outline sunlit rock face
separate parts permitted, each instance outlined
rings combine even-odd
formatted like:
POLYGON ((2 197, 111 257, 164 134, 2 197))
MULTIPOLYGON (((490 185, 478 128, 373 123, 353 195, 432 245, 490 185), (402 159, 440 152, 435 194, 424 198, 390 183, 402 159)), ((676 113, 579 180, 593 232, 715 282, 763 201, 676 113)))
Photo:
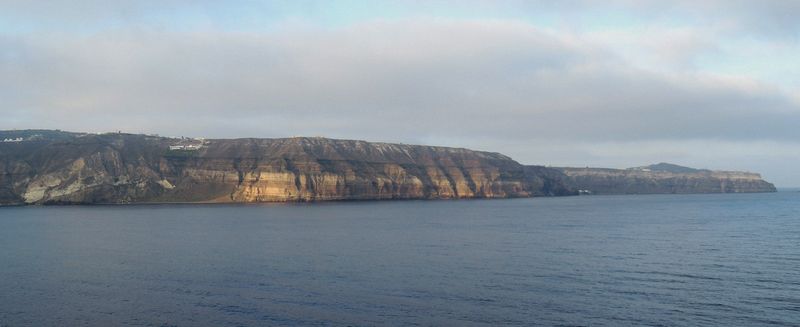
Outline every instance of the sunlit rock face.
POLYGON ((716 171, 701 169, 696 169, 664 163, 654 165, 624 169, 588 168, 556 168, 567 175, 566 183, 571 187, 588 194, 677 194, 700 193, 739 193, 776 192, 775 186, 763 180, 759 174, 747 172, 729 171, 716 171))
POLYGON ((557 170, 534 166, 524 166, 501 154, 464 149, 314 138, 204 140, 173 139, 154 136, 123 134, 86 134, 49 131, 14 131, 15 135, 22 133, 26 141, 0 145, 0 204, 110 203, 207 202, 272 202, 295 201, 410 199, 502 198, 575 194, 563 181, 566 176, 557 170))

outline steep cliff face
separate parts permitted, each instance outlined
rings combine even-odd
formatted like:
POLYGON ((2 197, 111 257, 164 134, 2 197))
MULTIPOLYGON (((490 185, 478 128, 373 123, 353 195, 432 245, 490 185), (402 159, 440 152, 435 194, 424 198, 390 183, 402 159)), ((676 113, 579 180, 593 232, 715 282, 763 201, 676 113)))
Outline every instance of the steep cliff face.
POLYGON ((664 163, 654 165, 625 169, 587 168, 556 168, 567 176, 566 183, 571 187, 592 194, 670 194, 707 193, 740 193, 763 192, 776 192, 775 186, 763 180, 759 174, 746 172, 701 170, 664 163))
POLYGON ((442 147, 419 146, 317 138, 249 139, 190 141, 150 136, 123 134, 60 134, 55 137, 0 143, 0 204, 179 202, 244 202, 397 199, 501 198, 549 195, 565 195, 574 193, 563 182, 564 175, 558 171, 542 167, 526 167, 501 154, 442 147), (169 147, 189 143, 191 147, 173 148, 169 147))

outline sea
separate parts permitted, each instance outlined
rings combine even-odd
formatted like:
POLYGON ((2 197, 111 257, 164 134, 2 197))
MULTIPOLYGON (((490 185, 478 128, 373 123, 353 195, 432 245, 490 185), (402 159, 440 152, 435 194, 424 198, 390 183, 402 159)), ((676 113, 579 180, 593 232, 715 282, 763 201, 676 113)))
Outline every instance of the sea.
POLYGON ((0 208, 0 326, 800 326, 800 191, 786 189, 776 193, 750 194, 587 196, 493 200, 392 201, 277 204, 36 206, 0 208))

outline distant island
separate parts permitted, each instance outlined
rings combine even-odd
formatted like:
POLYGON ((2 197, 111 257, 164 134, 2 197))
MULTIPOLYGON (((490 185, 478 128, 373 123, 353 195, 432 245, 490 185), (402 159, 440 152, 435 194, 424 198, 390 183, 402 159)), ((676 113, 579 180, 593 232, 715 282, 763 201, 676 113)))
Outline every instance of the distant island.
POLYGON ((697 169, 666 163, 659 163, 654 165, 624 169, 592 168, 555 168, 566 175, 565 184, 583 194, 679 194, 702 193, 741 193, 776 192, 776 187, 772 184, 763 180, 761 176, 756 173, 733 171, 715 171, 703 169, 697 169))
POLYGON ((0 130, 0 205, 47 204, 200 203, 273 202, 347 200, 505 198, 591 194, 774 192, 776 187, 752 173, 699 170, 666 164, 620 170, 595 168, 553 168, 521 164, 502 154, 455 148, 330 139, 318 137, 217 139, 172 138, 159 136, 121 133, 90 134, 48 130, 0 130))

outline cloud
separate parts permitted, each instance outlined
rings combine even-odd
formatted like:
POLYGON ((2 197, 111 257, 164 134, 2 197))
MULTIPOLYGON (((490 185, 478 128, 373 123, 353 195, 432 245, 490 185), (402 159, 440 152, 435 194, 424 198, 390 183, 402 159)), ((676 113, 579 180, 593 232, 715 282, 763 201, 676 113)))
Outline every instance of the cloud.
MULTIPOLYGON (((363 23, 343 28, 288 27, 276 32, 251 33, 235 32, 110 32, 75 38, 6 38, 0 45, 10 53, 3 62, 2 86, 9 100, 4 110, 24 111, 37 122, 63 122, 81 128, 95 126, 90 117, 99 117, 110 124, 134 124, 138 117, 149 117, 130 128, 152 130, 150 118, 157 117, 168 126, 186 116, 223 122, 232 117, 293 121, 310 117, 335 122, 343 117, 357 123, 347 132, 369 134, 371 127, 386 121, 418 134, 503 134, 507 137, 530 137, 530 127, 542 134, 563 139, 618 140, 622 139, 703 138, 737 139, 757 137, 776 140, 792 139, 800 117, 797 104, 776 90, 755 83, 745 84, 719 76, 696 74, 659 74, 628 66, 626 61, 603 49, 518 22, 494 21, 447 21, 420 19, 363 23), (86 115, 89 125, 72 118, 76 114, 86 115)), ((310 129, 292 132, 275 126, 276 133, 314 133, 310 129)), ((213 135, 234 136, 236 130, 213 131, 213 135)))

